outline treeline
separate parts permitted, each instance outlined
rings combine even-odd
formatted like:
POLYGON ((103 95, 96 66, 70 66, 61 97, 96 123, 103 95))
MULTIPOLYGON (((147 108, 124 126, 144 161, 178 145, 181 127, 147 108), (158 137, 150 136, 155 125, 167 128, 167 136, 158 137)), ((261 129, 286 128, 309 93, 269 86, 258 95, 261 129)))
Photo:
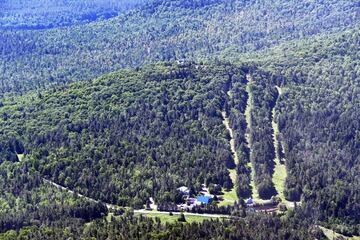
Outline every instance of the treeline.
POLYGON ((47 29, 57 27, 71 26, 75 24, 82 24, 101 19, 102 20, 117 16, 120 12, 132 8, 141 1, 137 0, 124 0, 120 1, 108 0, 91 0, 69 1, 63 0, 59 1, 51 0, 30 0, 26 1, 14 0, 5 0, 0 3, 2 14, 0 17, 0 29, 17 30, 34 30, 47 29))
POLYGON ((82 223, 103 217, 107 214, 107 207, 98 203, 94 203, 80 198, 76 196, 60 190, 44 182, 39 173, 29 171, 29 166, 26 164, 18 164, 4 163, 0 165, 0 233, 12 230, 17 230, 29 226, 35 226, 62 227, 71 222, 82 223))
POLYGON ((86 226, 78 224, 72 224, 67 229, 43 227, 33 227, 21 229, 19 232, 11 231, 4 234, 0 235, 0 239, 4 240, 13 239, 92 239, 159 239, 242 239, 267 239, 271 240, 286 239, 326 239, 319 228, 309 225, 305 219, 300 220, 288 219, 283 220, 278 217, 256 215, 235 221, 223 220, 206 220, 201 223, 184 224, 180 223, 171 224, 167 223, 162 223, 159 218, 153 219, 142 216, 134 217, 130 214, 126 214, 128 215, 116 218, 114 216, 110 222, 103 220, 97 220, 86 226))
POLYGON ((220 57, 239 60, 243 53, 261 50, 289 40, 354 26, 358 23, 359 17, 356 3, 348 0, 334 1, 318 1, 314 2, 280 0, 259 2, 254 0, 248 1, 239 0, 223 1, 212 1, 159 0, 115 18, 82 26, 75 26, 67 28, 38 31, 0 31, 0 54, 0 93, 11 92, 23 93, 29 90, 37 89, 79 80, 92 79, 106 73, 126 67, 134 67, 153 62, 181 59, 191 59, 196 60, 220 57))
MULTIPOLYGON (((176 202, 177 188, 184 185, 189 187, 195 194, 202 188, 201 184, 217 184, 227 189, 233 186, 227 169, 227 165, 233 165, 233 159, 226 138, 226 130, 222 123, 221 110, 225 103, 225 87, 232 75, 239 74, 237 68, 226 64, 203 65, 194 63, 178 64, 165 63, 132 70, 126 70, 106 76, 91 82, 75 84, 21 97, 9 97, 4 100, 0 109, 0 127, 3 133, 0 140, 2 146, 13 146, 12 142, 17 142, 23 148, 21 152, 26 156, 24 161, 46 178, 92 198, 123 206, 143 207, 150 197, 154 197, 157 203, 176 202)), ((18 149, 12 147, 2 149, 0 162, 17 159, 18 149)))

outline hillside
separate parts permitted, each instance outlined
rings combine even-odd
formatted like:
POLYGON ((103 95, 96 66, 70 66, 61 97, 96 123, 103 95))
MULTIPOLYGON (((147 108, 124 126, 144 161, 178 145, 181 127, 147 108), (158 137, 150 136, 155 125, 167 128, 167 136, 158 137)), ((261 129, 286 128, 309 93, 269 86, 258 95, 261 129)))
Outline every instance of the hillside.
POLYGON ((354 1, 214 0, 160 0, 138 1, 89 0, 73 1, 4 1, 0 1, 0 60, 0 239, 267 239, 326 239, 323 232, 337 236, 360 236, 360 4, 354 1))
MULTIPOLYGON (((359 212, 359 205, 357 199, 358 186, 359 148, 359 123, 358 112, 359 106, 360 80, 359 31, 357 29, 331 35, 325 34, 314 38, 286 43, 265 51, 259 54, 251 55, 248 59, 251 64, 255 64, 261 67, 265 73, 262 78, 271 79, 272 84, 281 87, 283 93, 278 100, 275 109, 275 120, 279 126, 279 140, 284 153, 282 157, 285 161, 288 174, 285 193, 286 197, 290 200, 302 200, 308 216, 317 216, 318 219, 339 218, 345 219, 350 223, 358 226, 359 212)), ((257 68, 256 72, 261 72, 257 68)))
MULTIPOLYGON (((89 82, 73 84, 19 97, 11 97, 3 99, 0 110, 1 148, 1 160, 5 175, 13 168, 15 176, 23 181, 14 181, 6 177, 3 183, 6 196, 2 201, 10 206, 1 217, 4 224, 0 229, 0 239, 21 236, 64 239, 96 236, 102 239, 115 232, 136 239, 136 230, 146 226, 153 226, 143 236, 159 236, 161 240, 181 233, 182 237, 195 236, 206 239, 211 235, 230 237, 271 236, 270 239, 286 239, 289 235, 303 239, 323 235, 315 229, 309 232, 310 221, 297 222, 296 218, 283 219, 276 217, 252 215, 237 221, 206 221, 198 225, 175 225, 167 231, 167 225, 160 225, 158 219, 135 218, 129 213, 110 220, 99 220, 107 211, 102 204, 88 203, 81 198, 44 186, 44 179, 48 179, 75 191, 98 200, 123 206, 142 208, 150 197, 154 197, 157 204, 171 204, 179 202, 177 187, 183 185, 189 186, 196 195, 202 184, 217 184, 224 188, 232 188, 228 168, 234 167, 227 131, 224 125, 221 113, 222 109, 243 115, 246 99, 242 93, 246 87, 245 67, 217 63, 213 65, 190 63, 179 64, 165 63, 110 74, 89 82), (48 211, 42 214, 43 208, 52 207, 65 213, 58 216, 56 211, 48 211), (13 228, 13 219, 20 219, 15 224, 21 231, 6 231, 13 228), (65 206, 56 206, 57 201, 64 202, 65 206), (232 91, 230 97, 225 93, 232 91), (25 207, 21 202, 29 203, 25 207), (94 217, 99 219, 91 222, 94 217)), ((242 181, 243 168, 248 162, 242 157, 237 168, 240 177, 237 181, 242 181)), ((235 135, 243 138, 243 128, 235 127, 235 135)), ((249 190, 239 190, 239 198, 248 197, 249 190)), ((260 159, 251 160, 256 164, 261 164, 260 159)), ((244 156, 239 147, 239 156, 244 156)), ((230 118, 233 126, 235 118, 230 118)), ((236 215, 236 208, 231 210, 236 215)))
POLYGON ((232 185, 226 166, 233 165, 229 143, 225 140, 226 130, 222 123, 221 110, 225 102, 224 88, 232 76, 236 77, 240 70, 224 65, 217 66, 197 65, 181 66, 161 64, 130 71, 124 71, 106 76, 92 82, 77 84, 54 89, 37 95, 29 95, 19 98, 9 98, 2 101, 0 126, 2 134, 0 162, 8 160, 15 162, 19 160, 15 154, 26 154, 24 161, 29 162, 34 169, 55 182, 93 198, 123 206, 142 207, 151 196, 158 202, 177 202, 177 187, 184 185, 198 191, 203 183, 212 183, 228 188, 232 185))
POLYGON ((359 106, 353 99, 358 91, 358 31, 346 31, 342 33, 285 43, 248 57, 247 66, 237 66, 217 63, 213 65, 189 63, 174 64, 168 63, 114 73, 94 81, 55 88, 48 91, 16 98, 10 97, 3 100, 0 110, 3 117, 1 124, 4 133, 2 159, 17 161, 16 153, 25 153, 27 159, 37 171, 56 182, 89 196, 111 203, 141 207, 149 197, 154 197, 159 202, 177 201, 175 188, 183 184, 199 189, 202 183, 220 184, 227 189, 231 184, 227 168, 233 164, 225 127, 222 123, 221 111, 225 108, 229 115, 230 122, 235 134, 235 146, 240 160, 237 166, 237 193, 240 198, 246 198, 257 192, 265 198, 275 195, 273 182, 275 150, 273 144, 271 117, 275 106, 275 120, 279 126, 279 140, 288 175, 285 188, 285 199, 292 201, 302 201, 308 218, 322 220, 337 219, 349 224, 358 224, 357 185, 354 178, 358 164, 357 132, 359 127, 353 117, 359 106), (250 89, 254 103, 251 112, 252 124, 250 134, 252 155, 250 157, 245 137, 249 127, 245 120, 245 107, 248 99, 246 73, 251 75, 253 83, 250 89), (250 187, 250 170, 246 167, 250 162, 254 167, 256 190, 250 187), (278 100, 276 86, 281 87, 283 92, 278 100), (328 132, 333 128, 343 130, 335 132, 328 132), (333 166, 338 166, 335 172, 333 166))
POLYGON ((79 80, 91 79, 100 75, 129 66, 135 67, 147 63, 187 58, 196 60, 213 58, 217 56, 236 55, 240 58, 242 53, 251 52, 267 48, 286 41, 316 35, 320 33, 337 31, 357 25, 359 21, 359 7, 354 1, 287 1, 283 0, 258 2, 254 0, 248 1, 239 0, 223 1, 218 0, 192 1, 175 0, 167 1, 157 0, 127 13, 119 17, 82 26, 77 26, 61 29, 55 29, 40 31, 1 31, 0 52, 0 92, 21 92, 79 80))
MULTIPOLYGON (((31 226, 50 226, 59 228, 63 228, 71 224, 83 224, 91 220, 105 216, 108 212, 104 205, 85 200, 66 192, 62 192, 45 182, 40 174, 29 169, 29 165, 25 164, 12 164, 8 162, 0 165, 0 232, 2 233, 11 230, 15 230, 31 226)), ((0 233, 0 240, 2 238, 0 233)))
POLYGON ((137 5, 141 1, 135 0, 123 0, 119 1, 109 0, 78 0, 74 1, 64 0, 59 1, 51 0, 29 0, 25 1, 17 0, 4 0, 0 2, 0 8, 2 11, 0 17, 0 29, 15 30, 23 30, 46 29, 60 27, 71 26, 77 24, 83 24, 95 21, 101 19, 108 19, 117 16, 121 12, 128 10, 137 5))

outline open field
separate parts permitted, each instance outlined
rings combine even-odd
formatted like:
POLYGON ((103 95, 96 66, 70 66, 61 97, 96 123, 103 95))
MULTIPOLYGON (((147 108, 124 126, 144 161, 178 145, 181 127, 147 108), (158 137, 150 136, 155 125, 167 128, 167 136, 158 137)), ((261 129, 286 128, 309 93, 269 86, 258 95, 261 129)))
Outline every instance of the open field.
MULTIPOLYGON (((179 215, 175 215, 175 214, 171 216, 168 214, 155 213, 151 213, 149 214, 143 215, 145 217, 155 218, 159 218, 160 219, 162 223, 173 223, 178 222, 179 215)), ((206 216, 196 216, 186 215, 185 218, 187 223, 200 222, 201 222, 205 220, 215 219, 217 218, 213 218, 206 216)), ((142 215, 143 214, 141 213, 135 213, 136 216, 142 215)))

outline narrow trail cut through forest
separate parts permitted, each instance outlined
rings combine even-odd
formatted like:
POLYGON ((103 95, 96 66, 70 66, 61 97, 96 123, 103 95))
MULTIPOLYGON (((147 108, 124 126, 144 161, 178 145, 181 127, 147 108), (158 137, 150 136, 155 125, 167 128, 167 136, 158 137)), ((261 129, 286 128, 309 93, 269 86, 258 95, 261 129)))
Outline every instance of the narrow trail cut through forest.
POLYGON ((239 161, 238 155, 236 151, 235 145, 234 132, 231 127, 230 125, 229 118, 227 116, 225 111, 223 111, 222 114, 223 118, 223 122, 226 128, 229 133, 230 137, 230 143, 231 151, 233 155, 234 161, 236 165, 240 162, 239 161))
POLYGON ((285 185, 285 181, 287 176, 286 167, 284 163, 283 162, 281 142, 279 142, 279 129, 278 124, 276 120, 276 107, 278 100, 280 97, 282 93, 282 89, 280 87, 276 86, 277 92, 278 90, 278 95, 274 106, 272 110, 272 120, 273 136, 273 140, 275 152, 275 160, 274 158, 275 165, 273 177, 272 179, 274 184, 275 188, 283 202, 285 201, 284 191, 285 185))
MULTIPOLYGON (((234 168, 236 169, 227 169, 229 170, 229 174, 233 184, 233 188, 229 191, 225 193, 223 197, 224 199, 223 201, 223 205, 232 204, 236 201, 238 201, 237 192, 236 194, 237 174, 237 167, 234 168)), ((222 111, 223 123, 229 133, 230 139, 229 143, 230 145, 231 150, 234 162, 236 166, 239 164, 239 160, 235 145, 234 132, 232 128, 231 127, 229 119, 225 110, 222 111)), ((231 91, 230 89, 227 93, 228 97, 231 97, 231 91)))
MULTIPOLYGON (((252 75, 248 74, 246 76, 247 82, 246 91, 248 95, 246 107, 245 112, 245 116, 247 127, 246 133, 245 135, 246 141, 248 145, 248 149, 250 150, 250 158, 251 160, 252 150, 250 135, 250 131, 252 127, 252 119, 251 115, 253 107, 253 95, 251 90, 251 86, 253 83, 252 75)), ((252 198, 253 198, 258 201, 262 201, 260 199, 256 188, 254 178, 255 180, 255 174, 253 166, 251 162, 247 163, 251 171, 251 181, 250 183, 252 191, 252 198)))
POLYGON ((280 135, 278 124, 276 120, 276 107, 279 99, 283 93, 284 89, 280 88, 281 87, 275 86, 278 92, 278 96, 275 104, 272 110, 272 120, 273 136, 273 140, 275 152, 275 156, 274 163, 275 161, 274 173, 272 177, 273 182, 276 190, 283 203, 285 203, 288 208, 294 208, 295 204, 300 206, 302 202, 295 202, 297 203, 287 201, 284 194, 285 186, 285 182, 287 177, 287 173, 284 156, 284 150, 281 141, 279 141, 279 133, 280 135))

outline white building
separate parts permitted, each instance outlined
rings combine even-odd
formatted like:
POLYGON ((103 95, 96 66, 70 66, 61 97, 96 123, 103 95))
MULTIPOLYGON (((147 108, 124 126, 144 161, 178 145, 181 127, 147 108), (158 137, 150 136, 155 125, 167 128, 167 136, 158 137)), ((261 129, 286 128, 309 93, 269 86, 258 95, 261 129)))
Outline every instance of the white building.
POLYGON ((185 195, 189 195, 190 193, 190 191, 188 187, 184 186, 180 187, 176 189, 182 194, 185 195))

